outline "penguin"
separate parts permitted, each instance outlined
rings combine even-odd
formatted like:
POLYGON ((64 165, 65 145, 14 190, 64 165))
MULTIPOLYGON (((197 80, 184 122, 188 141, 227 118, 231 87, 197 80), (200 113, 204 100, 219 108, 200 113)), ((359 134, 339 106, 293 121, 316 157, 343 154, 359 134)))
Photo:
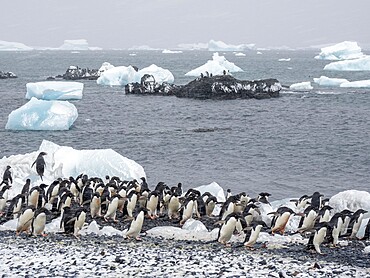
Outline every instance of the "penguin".
MULTIPOLYGON (((148 189, 143 188, 141 189, 140 198, 139 196, 138 201, 139 207, 146 207, 146 206, 148 199, 149 193, 150 195, 150 190, 148 189)), ((158 202, 157 207, 156 209, 158 210, 160 199, 159 201, 159 196, 158 198, 158 202)))
POLYGON ((209 196, 205 202, 206 210, 206 215, 210 217, 212 214, 214 210, 215 206, 217 203, 217 198, 214 196, 209 196))
POLYGON ((74 196, 73 195, 70 191, 68 191, 62 195, 58 204, 58 206, 57 210, 60 212, 66 207, 70 207, 74 196))
POLYGON ((74 225, 73 235, 78 239, 79 233, 80 231, 83 227, 85 223, 86 219, 86 212, 85 208, 81 207, 79 207, 76 211, 74 217, 75 218, 74 225))
POLYGON ((55 197, 59 194, 60 184, 59 180, 56 180, 52 182, 48 188, 47 192, 46 193, 46 199, 48 203, 52 204, 54 200, 55 197))
POLYGON ((267 226, 265 222, 263 221, 253 221, 249 227, 247 229, 246 235, 243 244, 246 248, 252 248, 253 246, 256 242, 262 229, 263 228, 267 228, 267 226))
MULTIPOLYGON (((25 204, 25 196, 22 194, 18 194, 12 199, 9 206, 7 210, 7 217, 13 216, 14 219, 18 218, 22 208, 23 204, 25 204)), ((1 192, 0 194, 1 196, 1 192)), ((0 210, 1 212, 1 208, 0 210)))
POLYGON ((32 220, 34 216, 35 210, 36 210, 35 206, 31 205, 27 207, 26 207, 20 215, 18 219, 16 231, 16 235, 18 235, 23 232, 30 233, 30 228, 32 220))
POLYGON ((318 210, 317 208, 313 206, 308 206, 304 211, 301 217, 298 227, 298 232, 303 233, 307 232, 312 230, 315 224, 316 220, 318 216, 318 210))
POLYGON ((175 219, 179 218, 179 210, 181 206, 180 199, 175 193, 174 195, 172 195, 169 201, 167 214, 169 219, 175 219))
POLYGON ((344 215, 344 223, 343 223, 341 231, 340 236, 346 236, 348 227, 351 219, 351 215, 354 213, 352 212, 347 209, 344 210, 340 212, 344 215))
POLYGON ((42 208, 37 209, 34 214, 34 216, 31 223, 31 234, 35 236, 41 235, 42 236, 46 236, 46 234, 44 232, 45 227, 46 223, 46 217, 49 212, 46 208, 42 207, 42 208))
POLYGON ((4 195, 8 195, 3 191, 0 191, 0 215, 1 217, 4 213, 6 207, 7 201, 8 201, 6 196, 4 195))
POLYGON ((258 207, 252 202, 247 205, 243 211, 242 215, 244 219, 245 220, 247 225, 250 226, 254 218, 255 212, 260 213, 258 207))
POLYGON ((230 197, 232 196, 231 189, 227 189, 226 196, 226 200, 230 197))
POLYGON ((311 235, 308 242, 307 249, 309 249, 309 250, 314 248, 318 254, 323 254, 321 251, 320 246, 321 244, 324 240, 327 234, 327 231, 329 227, 330 229, 329 223, 325 222, 320 222, 322 223, 317 223, 314 228, 314 232, 311 235))
POLYGON ((137 203, 138 197, 137 192, 135 191, 131 191, 127 196, 127 200, 125 201, 124 210, 124 215, 128 215, 129 218, 131 218, 133 217, 133 213, 135 209, 137 203))
POLYGON ((171 187, 171 192, 172 194, 176 194, 177 196, 181 196, 183 192, 182 187, 182 183, 178 183, 178 185, 173 187, 171 187))
POLYGON ((311 197, 311 203, 310 201, 311 206, 316 208, 319 209, 321 208, 322 204, 322 198, 324 195, 318 192, 314 192, 312 196, 311 197))
POLYGON ((361 240, 369 240, 370 238, 370 219, 369 219, 366 226, 364 236, 361 240))
POLYGON ((277 232, 279 232, 283 235, 285 231, 286 226, 289 220, 290 216, 295 214, 295 212, 291 209, 287 207, 279 207, 276 212, 267 213, 269 214, 273 214, 274 216, 271 223, 271 233, 273 234, 277 232))
POLYGON ((270 204, 268 200, 269 196, 271 196, 271 194, 266 192, 263 192, 259 193, 259 194, 257 198, 257 201, 264 204, 270 204))
POLYGON ((11 171, 10 172, 11 166, 8 165, 6 168, 6 170, 4 171, 2 183, 0 185, 2 184, 11 185, 13 182, 11 171))
POLYGON ((118 222, 118 220, 116 218, 116 210, 117 212, 119 198, 121 198, 120 195, 116 194, 110 198, 109 204, 106 212, 104 216, 104 220, 107 221, 108 221, 109 218, 113 219, 114 222, 118 222))
POLYGON ((305 208, 310 198, 308 195, 304 195, 302 196, 297 200, 298 199, 294 199, 290 200, 290 202, 294 202, 298 211, 305 208))
POLYGON ((90 213, 92 218, 99 217, 101 217, 101 203, 100 194, 97 192, 95 192, 92 197, 92 199, 90 203, 90 213))
POLYGON ((157 214, 157 208, 159 200, 159 197, 160 193, 156 191, 153 191, 149 193, 147 202, 146 207, 146 208, 148 211, 148 216, 152 219, 154 219, 158 217, 157 214))
POLYGON ((219 216, 220 220, 225 220, 227 216, 235 211, 235 207, 237 204, 239 200, 237 195, 233 195, 228 198, 221 208, 219 216))
POLYGON ((74 229, 76 218, 75 218, 72 210, 71 207, 64 207, 62 214, 60 225, 60 229, 62 229, 64 233, 69 234, 74 234, 74 229))
POLYGON ((350 222, 348 226, 347 232, 349 236, 349 238, 354 239, 358 238, 357 237, 357 234, 359 230, 362 223, 363 218, 365 213, 369 212, 367 211, 362 209, 358 209, 351 217, 350 222))
POLYGON ((141 185, 141 191, 145 190, 149 190, 149 187, 145 177, 141 177, 140 179, 142 180, 141 185))
POLYGON ((204 216, 206 215, 206 206, 204 201, 202 197, 201 196, 197 196, 195 200, 195 208, 194 206, 195 212, 196 214, 199 219, 204 216))
POLYGON ((73 177, 69 177, 69 189, 72 193, 74 196, 76 202, 78 197, 79 195, 81 190, 78 186, 76 181, 73 177))
MULTIPOLYGON (((344 222, 344 218, 345 216, 343 213, 339 212, 340 213, 335 213, 332 217, 329 222, 330 227, 330 231, 328 231, 327 236, 328 240, 333 246, 334 248, 337 245, 340 233, 342 229, 342 226, 344 222)), ((321 223, 323 222, 318 222, 321 223)))
POLYGON ((83 188, 80 195, 80 205, 82 206, 89 205, 91 201, 93 193, 94 193, 93 186, 94 183, 91 179, 90 181, 86 181, 86 185, 83 188))
POLYGON ((26 197, 26 201, 28 204, 28 198, 29 194, 30 184, 31 180, 29 178, 27 179, 26 180, 26 181, 22 188, 21 193, 23 195, 26 197))
POLYGON ((182 209, 182 217, 180 222, 180 226, 182 226, 187 220, 192 218, 194 208, 195 204, 195 199, 196 197, 192 195, 186 198, 182 209))
POLYGON ((317 220, 320 222, 328 222, 330 219, 330 212, 333 208, 332 207, 328 205, 324 205, 320 210, 318 214, 319 219, 317 220))
POLYGON ((125 235, 125 238, 134 238, 137 240, 141 240, 140 236, 139 235, 141 231, 144 222, 145 214, 147 213, 147 209, 145 208, 140 208, 138 211, 138 212, 133 218, 131 222, 125 235))
POLYGON ((219 230, 218 236, 217 239, 218 242, 227 246, 230 246, 229 242, 234 231, 236 227, 239 217, 240 219, 240 214, 236 213, 233 212, 228 215, 227 216, 224 221, 224 222, 219 230))
POLYGON ((46 164, 44 158, 45 154, 46 155, 48 154, 45 152, 40 152, 38 156, 31 166, 31 169, 36 163, 36 171, 39 176, 40 176, 41 180, 43 180, 43 177, 45 169, 46 164))
POLYGON ((112 196, 108 186, 104 186, 102 183, 103 190, 102 191, 98 191, 101 195, 100 200, 101 198, 101 210, 103 214, 105 214, 108 208, 109 201, 111 197, 112 196))

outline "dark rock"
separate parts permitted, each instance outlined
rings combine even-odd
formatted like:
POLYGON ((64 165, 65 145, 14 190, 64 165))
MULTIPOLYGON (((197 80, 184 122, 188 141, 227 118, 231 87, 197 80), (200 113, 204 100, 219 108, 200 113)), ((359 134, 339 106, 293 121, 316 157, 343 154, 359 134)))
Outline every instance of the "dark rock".
POLYGON ((77 66, 70 66, 62 77, 63 79, 68 80, 78 80, 82 79, 93 80, 97 80, 100 75, 99 71, 98 69, 80 68, 77 66))
POLYGON ((16 78, 18 77, 17 75, 12 72, 6 72, 0 71, 0 79, 16 78))
POLYGON ((182 97, 202 99, 227 99, 250 98, 263 99, 267 98, 278 97, 281 89, 281 85, 277 79, 270 79, 251 81, 245 81, 239 80, 229 75, 222 75, 210 77, 204 77, 198 78, 183 86, 166 83, 158 84, 152 75, 146 74, 142 78, 140 83, 130 83, 125 86, 125 94, 144 94, 168 96, 174 95, 178 97, 182 97))
POLYGON ((281 85, 277 79, 269 79, 250 81, 239 80, 229 75, 220 75, 218 76, 198 78, 183 86, 174 89, 172 93, 178 97, 183 97, 203 99, 227 99, 250 98, 263 99, 267 98, 278 97, 281 89, 281 85))

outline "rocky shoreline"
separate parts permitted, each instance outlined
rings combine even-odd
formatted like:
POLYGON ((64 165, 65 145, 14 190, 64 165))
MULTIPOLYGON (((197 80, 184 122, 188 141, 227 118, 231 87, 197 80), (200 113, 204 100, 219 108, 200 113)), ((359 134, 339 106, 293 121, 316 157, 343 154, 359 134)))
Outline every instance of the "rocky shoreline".
POLYGON ((306 251, 304 245, 292 243, 280 248, 267 248, 263 243, 257 244, 255 249, 251 250, 234 244, 230 248, 217 243, 205 243, 201 241, 170 240, 157 237, 143 236, 143 241, 127 240, 120 236, 109 236, 85 235, 78 240, 72 236, 57 233, 42 237, 30 237, 26 235, 17 236, 11 231, 0 231, 1 240, 0 247, 2 251, 0 269, 1 277, 23 276, 28 277, 56 277, 97 276, 112 275, 116 277, 136 276, 141 277, 366 277, 370 272, 369 255, 363 253, 364 242, 354 241, 345 247, 333 249, 323 248, 324 252, 328 251, 326 256, 320 255, 306 251))

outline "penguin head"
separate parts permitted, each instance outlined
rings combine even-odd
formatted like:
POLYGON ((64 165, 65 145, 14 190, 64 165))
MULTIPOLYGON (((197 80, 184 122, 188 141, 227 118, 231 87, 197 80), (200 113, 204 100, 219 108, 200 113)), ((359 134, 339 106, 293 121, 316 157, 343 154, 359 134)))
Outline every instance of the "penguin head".
POLYGON ((11 168, 10 164, 9 166, 8 164, 6 168, 7 170, 11 168))
POLYGON ((47 153, 45 152, 40 152, 39 155, 41 157, 47 155, 47 153))
POLYGON ((52 213, 47 209, 44 207, 40 207, 42 208, 37 209, 35 213, 35 214, 39 215, 37 214, 46 213, 44 214, 48 215, 52 213))

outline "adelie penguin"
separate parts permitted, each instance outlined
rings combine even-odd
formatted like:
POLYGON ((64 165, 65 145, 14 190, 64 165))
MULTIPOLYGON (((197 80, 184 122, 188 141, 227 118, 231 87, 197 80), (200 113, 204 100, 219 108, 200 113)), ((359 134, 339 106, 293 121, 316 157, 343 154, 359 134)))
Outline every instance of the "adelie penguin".
POLYGON ((145 208, 140 208, 138 212, 134 217, 131 222, 126 233, 125 234, 125 238, 134 238, 137 240, 141 240, 140 236, 139 235, 141 231, 144 221, 145 214, 147 213, 147 209, 145 208))
POLYGON ((107 210, 104 216, 104 220, 107 221, 109 220, 107 219, 113 219, 114 222, 118 222, 118 220, 116 218, 116 214, 118 206, 119 198, 120 200, 121 196, 117 194, 113 196, 110 199, 107 210))
MULTIPOLYGON (((25 197, 23 194, 19 194, 15 196, 11 201, 7 211, 7 217, 9 217, 13 216, 14 219, 18 218, 22 208, 23 204, 25 204, 25 197)), ((1 192, 0 194, 1 196, 1 192)), ((1 208, 0 210, 1 212, 1 208)))
POLYGON ((262 229, 265 228, 267 229, 268 228, 265 222, 261 221, 253 221, 250 226, 245 229, 244 229, 246 234, 245 239, 243 245, 247 248, 253 248, 253 246, 256 242, 262 229))
POLYGON ((12 167, 8 165, 6 168, 6 170, 4 171, 2 183, 0 185, 4 184, 9 185, 11 185, 13 182, 12 175, 10 170, 11 168, 12 167))
POLYGON ((24 209, 24 210, 18 219, 16 231, 16 235, 18 235, 23 232, 30 233, 30 229, 33 217, 36 209, 35 206, 34 206, 31 205, 24 209))
POLYGON ((347 231, 349 238, 353 239, 357 239, 357 234, 359 230, 362 223, 363 217, 364 219, 364 213, 365 215, 368 211, 362 209, 358 209, 351 217, 348 227, 347 231))
POLYGON ((170 220, 179 218, 179 210, 181 206, 180 199, 177 195, 172 195, 169 201, 167 213, 170 220))
POLYGON ((224 222, 219 230, 219 231, 217 239, 218 242, 227 246, 230 246, 229 242, 233 234, 237 224, 238 220, 242 218, 240 214, 236 213, 231 213, 225 218, 224 222))
POLYGON ((290 216, 295 214, 295 212, 291 209, 287 207, 279 207, 276 212, 272 212, 268 214, 273 214, 274 216, 271 223, 271 233, 273 234, 277 232, 279 232, 283 235, 285 231, 286 226, 289 220, 290 216))
POLYGON ((330 227, 329 223, 325 222, 320 222, 322 223, 317 223, 314 228, 314 232, 311 235, 308 242, 307 249, 309 249, 309 250, 314 248, 318 254, 323 254, 321 251, 320 246, 323 242, 327 234, 328 229, 330 229, 330 227))
POLYGON ((148 212, 148 216, 152 219, 154 219, 158 217, 157 214, 157 205, 158 207, 160 193, 156 191, 153 191, 149 193, 146 205, 146 208, 148 212))
POLYGON ((36 163, 36 171, 39 176, 40 176, 41 180, 43 180, 44 173, 46 164, 44 158, 45 154, 46 155, 48 154, 45 152, 40 152, 38 156, 31 166, 31 169, 36 163))
POLYGON ((34 214, 31 225, 31 234, 35 236, 41 235, 42 236, 46 236, 46 234, 44 232, 45 227, 46 223, 46 220, 47 214, 51 213, 45 208, 43 207, 38 209, 37 209, 34 214))

